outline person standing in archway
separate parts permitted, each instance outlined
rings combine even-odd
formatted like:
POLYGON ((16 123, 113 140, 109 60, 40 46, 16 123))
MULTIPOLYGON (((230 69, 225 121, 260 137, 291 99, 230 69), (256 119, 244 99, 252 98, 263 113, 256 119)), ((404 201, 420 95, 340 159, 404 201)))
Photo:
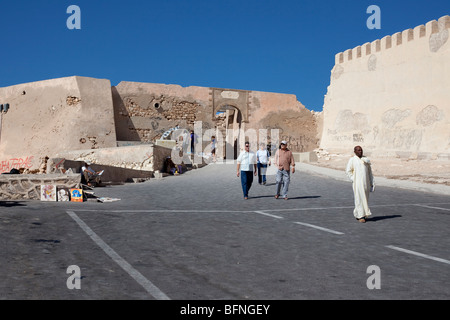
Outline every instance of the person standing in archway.
POLYGON ((194 154, 195 150, 196 136, 193 130, 191 130, 190 133, 190 148, 191 154, 194 154))
POLYGON ((216 137, 213 135, 211 138, 211 151, 212 161, 215 162, 216 162, 216 137))

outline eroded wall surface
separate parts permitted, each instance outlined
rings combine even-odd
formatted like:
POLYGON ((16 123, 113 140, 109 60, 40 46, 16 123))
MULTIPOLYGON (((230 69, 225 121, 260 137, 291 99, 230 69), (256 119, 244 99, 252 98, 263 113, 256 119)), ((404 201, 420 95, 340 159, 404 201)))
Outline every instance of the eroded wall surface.
POLYGON ((193 128, 194 121, 203 121, 206 129, 211 127, 210 121, 212 110, 209 110, 209 92, 208 88, 196 87, 182 87, 178 85, 171 85, 147 83, 127 82, 122 82, 112 88, 112 92, 115 111, 115 118, 117 137, 117 141, 139 141, 151 143, 160 138, 164 132, 178 125, 181 128, 193 128))
POLYGON ((10 86, 11 87, 0 88, 0 104, 9 104, 8 112, 1 112, 0 143, 0 173, 8 172, 13 168, 23 168, 31 170, 38 170, 44 157, 52 158, 61 151, 66 150, 92 149, 116 146, 116 138, 111 90, 111 85, 109 80, 80 77, 75 76, 10 86))
POLYGON ((296 95, 265 92, 252 91, 252 96, 253 102, 251 106, 251 126, 266 129, 270 132, 271 129, 279 129, 279 140, 286 140, 290 149, 294 152, 301 152, 312 151, 319 146, 320 134, 318 130, 322 120, 321 114, 310 111, 298 101, 296 95))
POLYGON ((354 145, 360 145, 369 152, 381 155, 397 155, 409 157, 439 157, 448 158, 450 151, 450 43, 449 35, 450 16, 444 16, 438 20, 374 41, 336 55, 335 65, 331 73, 330 85, 324 101, 324 118, 322 139, 319 147, 336 152, 352 152, 354 145))

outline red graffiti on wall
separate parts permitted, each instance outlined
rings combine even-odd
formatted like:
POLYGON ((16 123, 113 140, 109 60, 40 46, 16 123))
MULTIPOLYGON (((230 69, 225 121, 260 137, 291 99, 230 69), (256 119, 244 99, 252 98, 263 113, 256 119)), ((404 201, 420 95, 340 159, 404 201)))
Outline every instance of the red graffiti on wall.
POLYGON ((11 169, 30 168, 32 167, 32 163, 34 156, 28 156, 30 157, 22 158, 13 158, 8 160, 2 161, 1 162, 0 173, 10 172, 11 169))

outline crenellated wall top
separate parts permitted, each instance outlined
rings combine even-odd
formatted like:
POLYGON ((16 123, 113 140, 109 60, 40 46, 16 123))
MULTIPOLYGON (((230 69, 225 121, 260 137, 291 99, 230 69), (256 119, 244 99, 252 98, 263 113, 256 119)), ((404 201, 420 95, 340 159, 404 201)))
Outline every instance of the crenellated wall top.
POLYGON ((447 29, 450 29, 450 16, 446 15, 436 20, 432 20, 424 25, 420 25, 412 29, 408 29, 376 40, 339 53, 335 57, 335 64, 337 65, 379 52, 393 48, 417 39, 431 37, 432 34, 443 32, 449 33, 447 29))

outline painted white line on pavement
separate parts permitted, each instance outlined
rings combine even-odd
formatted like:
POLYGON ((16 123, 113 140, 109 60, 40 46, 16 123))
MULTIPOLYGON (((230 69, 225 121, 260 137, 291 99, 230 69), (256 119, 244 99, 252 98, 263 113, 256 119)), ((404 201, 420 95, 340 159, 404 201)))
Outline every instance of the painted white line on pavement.
MULTIPOLYGON (((210 210, 206 209, 201 210, 185 209, 147 209, 137 210, 123 209, 119 210, 99 209, 78 209, 75 211, 82 212, 97 212, 120 213, 248 213, 255 212, 255 210, 218 210, 214 209, 210 210)), ((353 206, 341 206, 319 207, 284 208, 270 209, 265 208, 259 211, 270 212, 277 212, 300 211, 321 210, 344 209, 352 209, 355 207, 353 206)), ((396 207, 413 206, 432 207, 425 204, 413 204, 409 203, 407 204, 394 204, 372 205, 369 207, 396 207)), ((434 207, 435 209, 450 210, 444 208, 434 207)), ((438 204, 450 204, 450 203, 435 203, 438 204)))
POLYGON ((280 216, 274 215, 260 211, 252 211, 255 213, 271 217, 278 219, 284 219, 284 218, 280 216))
MULTIPOLYGON (((77 209, 78 212, 103 212, 107 211, 109 213, 248 213, 255 212, 255 210, 210 210, 206 209, 202 210, 182 209, 150 209, 132 210, 128 209, 118 210, 111 210, 103 209, 99 210, 95 209, 77 209)), ((273 209, 265 209, 260 211, 280 212, 291 211, 302 211, 317 210, 340 209, 353 209, 355 206, 337 206, 335 207, 315 207, 307 208, 309 207, 295 208, 273 209)), ((396 204, 394 205, 380 205, 383 206, 392 206, 396 207, 401 205, 396 204)), ((406 204, 409 206, 412 204, 406 204)))
POLYGON ((167 296, 158 288, 151 282, 135 269, 126 261, 119 255, 108 245, 80 218, 72 211, 66 211, 67 213, 96 244, 114 261, 125 271, 134 279, 153 297, 158 300, 169 300, 171 299, 167 296))
POLYGON ((417 252, 409 250, 394 246, 390 245, 389 245, 385 247, 402 252, 414 255, 424 258, 425 258, 439 262, 450 264, 450 261, 441 258, 435 257, 417 252))
POLYGON ((265 209, 265 211, 281 212, 292 211, 302 211, 319 210, 338 209, 352 209, 355 207, 353 206, 341 206, 337 207, 311 207, 293 208, 274 209, 265 209))
POLYGON ((317 229, 323 231, 331 233, 338 235, 343 235, 344 233, 337 231, 329 229, 314 225, 306 223, 298 222, 294 222, 294 223, 305 226, 317 229))
MULTIPOLYGON (((301 211, 320 210, 341 209, 353 209, 354 205, 350 206, 341 206, 319 207, 312 207, 292 208, 270 209, 264 209, 264 211, 280 212, 285 211, 301 211)), ((414 206, 424 206, 426 205, 418 204, 414 204, 408 203, 406 204, 388 204, 374 205, 370 205, 370 207, 395 207, 414 206)), ((444 204, 450 204, 450 203, 441 203, 444 204)), ((445 210, 449 210, 447 209, 442 209, 445 210)))
POLYGON ((425 205, 417 204, 415 204, 413 205, 426 208, 435 209, 449 211, 450 211, 450 209, 446 208, 437 207, 425 205))
POLYGON ((96 209, 78 209, 75 211, 82 212, 96 212, 119 213, 247 213, 254 212, 254 210, 239 211, 227 210, 198 210, 182 209, 178 210, 174 209, 155 209, 149 210, 151 209, 134 210, 126 209, 122 210, 96 209))

